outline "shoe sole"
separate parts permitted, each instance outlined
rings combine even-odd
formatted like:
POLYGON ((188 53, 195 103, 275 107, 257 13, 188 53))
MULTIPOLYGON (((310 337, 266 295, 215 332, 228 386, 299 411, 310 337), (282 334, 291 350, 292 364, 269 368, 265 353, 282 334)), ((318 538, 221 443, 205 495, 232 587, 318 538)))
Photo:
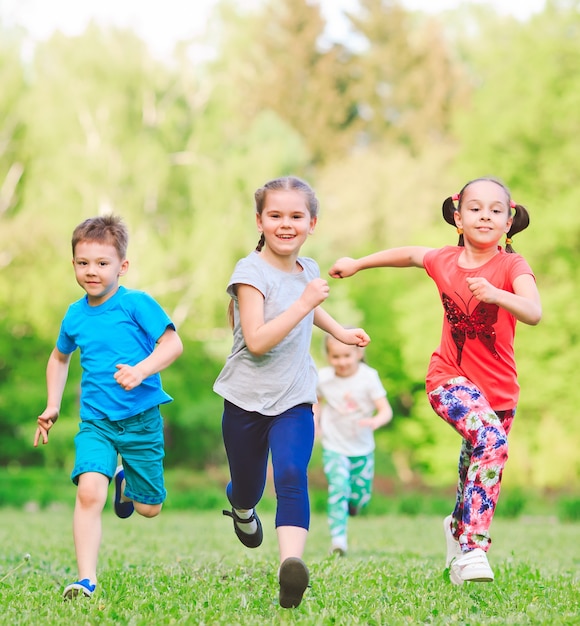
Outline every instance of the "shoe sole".
POLYGON ((494 577, 490 576, 488 574, 476 575, 475 577, 463 578, 457 575, 452 571, 450 571, 450 579, 452 583, 459 586, 466 582, 485 582, 489 583, 494 581, 494 577))
POLYGON ((93 592, 90 592, 87 588, 82 585, 78 583, 74 583, 67 586, 63 593, 63 599, 70 600, 75 598, 81 596, 88 598, 92 596, 93 592))
POLYGON ((285 559, 280 568, 279 579, 280 583, 279 604, 284 608, 294 608, 300 605, 305 591, 309 583, 309 574, 308 569, 304 562, 300 559, 295 557, 290 557, 285 559))

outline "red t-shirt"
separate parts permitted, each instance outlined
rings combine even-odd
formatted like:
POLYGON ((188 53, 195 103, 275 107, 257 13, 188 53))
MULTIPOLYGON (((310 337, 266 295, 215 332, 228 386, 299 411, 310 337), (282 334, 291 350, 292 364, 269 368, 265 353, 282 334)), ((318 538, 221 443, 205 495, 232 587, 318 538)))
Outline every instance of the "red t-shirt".
POLYGON ((525 259, 518 254, 508 253, 498 246, 499 253, 482 266, 468 269, 458 266, 458 258, 464 248, 455 246, 448 246, 430 251, 424 256, 424 268, 437 285, 445 312, 440 345, 432 355, 426 378, 426 391, 430 392, 455 377, 464 376, 477 386, 484 394, 493 409, 499 411, 515 408, 520 394, 513 348, 515 333, 516 317, 497 305, 480 302, 469 292, 466 277, 484 277, 494 286, 513 293, 513 281, 521 274, 534 274, 525 259))

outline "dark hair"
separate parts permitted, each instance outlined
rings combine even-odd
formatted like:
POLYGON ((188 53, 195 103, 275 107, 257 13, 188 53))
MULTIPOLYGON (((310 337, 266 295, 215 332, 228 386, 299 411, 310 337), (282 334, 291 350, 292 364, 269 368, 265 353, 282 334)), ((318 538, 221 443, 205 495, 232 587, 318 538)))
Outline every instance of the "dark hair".
MULTIPOLYGON (((497 179, 492 177, 482 177, 468 181, 456 196, 451 196, 445 199, 442 205, 442 213, 445 221, 455 227, 454 212, 460 210, 464 192, 471 184, 482 181, 487 181, 495 183, 505 191, 508 202, 508 208, 509 216, 512 216, 512 209, 515 211, 510 229, 506 234, 506 239, 505 252, 512 253, 516 252, 511 245, 511 238, 516 234, 528 227, 530 220, 528 210, 522 205, 512 203, 510 191, 504 183, 497 179), (458 203, 456 209, 455 204, 456 199, 458 203)), ((460 234, 457 246, 464 246, 463 234, 460 234)))
MULTIPOLYGON (((299 178, 292 176, 287 176, 271 180, 261 187, 256 190, 254 195, 255 201, 256 213, 261 216, 266 200, 269 191, 297 191, 303 193, 311 218, 317 217, 319 205, 318 200, 312 188, 304 181, 299 178)), ((263 232, 256 248, 256 251, 260 252, 264 246, 265 240, 263 232)))
POLYGON ((124 260, 126 256, 128 241, 128 231, 121 217, 110 215, 88 218, 74 229, 72 237, 72 251, 74 256, 77 244, 83 241, 91 241, 101 243, 110 244, 114 246, 120 258, 124 260))

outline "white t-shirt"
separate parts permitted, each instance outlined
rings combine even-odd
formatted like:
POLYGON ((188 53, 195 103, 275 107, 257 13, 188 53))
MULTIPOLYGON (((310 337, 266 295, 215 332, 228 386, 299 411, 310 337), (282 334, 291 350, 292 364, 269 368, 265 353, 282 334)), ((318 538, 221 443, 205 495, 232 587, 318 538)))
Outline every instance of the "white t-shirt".
POLYGON ((372 417, 376 411, 375 401, 387 395, 376 370, 361 362, 355 374, 349 377, 337 377, 332 366, 320 369, 317 389, 321 405, 320 424, 322 432, 322 445, 324 449, 348 456, 363 456, 371 453, 375 449, 374 432, 370 427, 361 427, 358 422, 362 419, 372 417))
POLYGON ((304 271, 294 274, 283 272, 268 263, 254 251, 237 263, 227 289, 234 302, 234 338, 232 350, 213 387, 215 392, 242 409, 257 412, 267 416, 276 416, 293 407, 303 403, 312 404, 316 403, 316 388, 317 372, 310 351, 314 312, 310 313, 293 328, 283 340, 263 356, 252 355, 245 344, 240 322, 236 287, 240 284, 252 285, 264 295, 264 319, 266 323, 289 308, 302 294, 307 284, 321 274, 315 260, 300 256, 297 261, 304 271))

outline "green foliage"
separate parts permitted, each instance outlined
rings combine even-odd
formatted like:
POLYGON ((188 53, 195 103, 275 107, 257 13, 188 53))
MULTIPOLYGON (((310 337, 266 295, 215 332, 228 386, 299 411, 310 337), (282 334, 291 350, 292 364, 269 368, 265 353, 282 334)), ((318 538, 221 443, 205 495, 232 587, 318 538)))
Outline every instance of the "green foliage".
POLYGON ((167 467, 183 466, 193 469, 200 469, 223 462, 224 458, 221 428, 221 419, 224 401, 213 392, 212 387, 222 365, 208 355, 203 343, 187 341, 184 344, 184 355, 162 374, 164 387, 170 395, 178 400, 162 408, 165 423, 166 457, 165 463, 167 467))
MULTIPOLYGON (((0 368, 0 458, 3 463, 69 468, 78 420, 78 360, 73 361, 60 418, 47 447, 31 449, 35 418, 45 405, 44 368, 66 306, 82 295, 70 269, 70 233, 87 216, 112 210, 123 215, 130 229, 130 270, 123 283, 149 292, 167 309, 186 342, 186 354, 162 376, 176 401, 165 408, 169 466, 201 467, 223 461, 220 427, 221 401, 210 389, 230 346, 225 288, 235 262, 256 246, 253 191, 268 179, 293 172, 312 182, 322 203, 319 225, 303 251, 320 261, 323 276, 336 257, 361 255, 390 246, 411 244, 438 246, 455 242, 455 235, 440 217, 441 201, 472 177, 494 173, 509 183, 515 199, 531 209, 531 227, 516 238, 515 246, 533 266, 543 299, 544 319, 536 329, 519 325, 516 349, 522 393, 510 444, 510 458, 504 479, 510 488, 575 486, 580 482, 577 412, 580 390, 569 382, 580 358, 575 287, 579 281, 580 230, 578 176, 580 21, 577 2, 551 0, 544 11, 525 22, 497 16, 489 7, 474 5, 446 15, 445 23, 409 12, 392 2, 366 0, 348 17, 359 46, 329 41, 319 5, 303 0, 261 3, 250 12, 231 2, 223 2, 206 40, 216 53, 209 61, 188 57, 185 42, 169 64, 154 61, 143 42, 130 31, 91 26, 78 38, 57 34, 25 56, 23 34, 2 28, 0 117, 0 368)), ((438 343, 442 313, 432 284, 423 272, 378 270, 346 281, 331 281, 331 295, 324 306, 343 324, 365 324, 373 339, 366 357, 381 373, 395 409, 395 422, 377 436, 380 471, 403 486, 418 482, 445 487, 454 483, 459 438, 430 411, 422 386, 429 356, 438 343)), ((321 362, 321 333, 314 333, 313 354, 321 362)))
POLYGON ((41 403, 46 392, 45 373, 46 362, 52 346, 34 336, 31 329, 22 324, 2 319, 0 325, 0 421, 3 435, 0 439, 0 464, 4 466, 12 462, 26 465, 38 463, 38 457, 32 446, 37 415, 41 413, 44 407, 41 403))

